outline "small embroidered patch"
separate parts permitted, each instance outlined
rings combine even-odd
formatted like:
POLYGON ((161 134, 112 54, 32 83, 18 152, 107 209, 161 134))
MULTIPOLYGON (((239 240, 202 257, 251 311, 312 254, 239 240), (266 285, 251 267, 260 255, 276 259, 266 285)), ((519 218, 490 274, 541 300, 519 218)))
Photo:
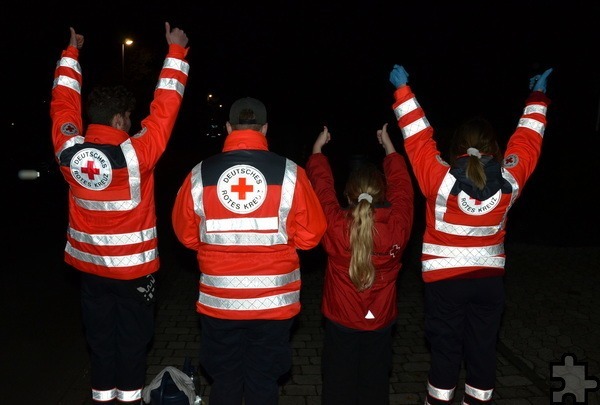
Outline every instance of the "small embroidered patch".
POLYGON ((63 135, 70 136, 79 135, 80 133, 77 127, 74 123, 70 122, 66 122, 68 123, 64 123, 61 127, 61 132, 63 135))

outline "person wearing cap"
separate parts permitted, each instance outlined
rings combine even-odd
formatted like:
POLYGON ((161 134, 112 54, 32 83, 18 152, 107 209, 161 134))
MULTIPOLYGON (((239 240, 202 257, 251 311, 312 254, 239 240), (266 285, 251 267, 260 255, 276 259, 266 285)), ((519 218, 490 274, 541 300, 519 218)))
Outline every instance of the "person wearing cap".
POLYGON ((289 159, 269 151, 266 137, 268 125, 265 104, 254 98, 246 97, 236 101, 231 105, 223 151, 198 163, 187 175, 178 191, 172 212, 172 223, 175 234, 183 245, 195 251, 200 272, 197 306, 201 324, 200 364, 212 380, 209 398, 210 403, 232 405, 276 405, 279 397, 279 378, 291 369, 292 356, 290 334, 295 317, 300 311, 300 262, 297 250, 310 250, 318 245, 326 229, 326 221, 323 211, 304 169, 289 159))
POLYGON ((547 120, 547 110, 551 100, 544 94, 551 68, 531 78, 529 83, 530 93, 516 128, 510 136, 504 152, 500 148, 496 132, 489 121, 479 116, 466 120, 456 128, 449 145, 448 162, 442 157, 434 138, 434 131, 408 83, 408 74, 402 65, 394 65, 388 77, 395 89, 393 109, 404 140, 404 147, 416 179, 425 198, 425 229, 423 235, 421 266, 425 297, 425 336, 430 346, 431 360, 427 383, 425 405, 453 404, 462 365, 466 367, 463 404, 493 404, 496 379, 496 345, 505 303, 504 279, 506 256, 504 246, 507 216, 539 161, 547 120))
POLYGON ((306 165, 307 173, 321 202, 328 221, 328 227, 321 244, 327 256, 321 311, 325 319, 325 331, 322 358, 322 405, 369 403, 373 405, 385 405, 389 403, 389 377, 392 366, 392 336, 398 313, 397 298, 397 281, 402 265, 401 258, 410 237, 413 221, 414 192, 406 161, 396 150, 387 132, 387 123, 376 132, 377 140, 383 147, 385 154, 381 169, 369 160, 359 164, 349 174, 344 188, 347 204, 341 205, 334 186, 335 182, 329 160, 321 149, 331 141, 331 135, 326 125, 317 137, 306 165))

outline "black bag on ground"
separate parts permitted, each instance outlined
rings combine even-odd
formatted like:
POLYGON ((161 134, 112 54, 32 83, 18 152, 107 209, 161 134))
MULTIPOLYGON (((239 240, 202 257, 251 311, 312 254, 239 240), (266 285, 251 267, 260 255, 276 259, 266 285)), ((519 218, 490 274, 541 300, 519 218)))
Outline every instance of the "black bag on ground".
POLYGON ((151 391, 151 405, 189 405, 189 399, 185 392, 179 389, 168 371, 163 374, 160 386, 152 390, 151 391))
POLYGON ((200 402, 200 397, 195 394, 195 389, 194 382, 191 377, 176 367, 168 366, 158 373, 151 383, 144 387, 142 391, 142 398, 145 404, 154 405, 193 405, 200 402))

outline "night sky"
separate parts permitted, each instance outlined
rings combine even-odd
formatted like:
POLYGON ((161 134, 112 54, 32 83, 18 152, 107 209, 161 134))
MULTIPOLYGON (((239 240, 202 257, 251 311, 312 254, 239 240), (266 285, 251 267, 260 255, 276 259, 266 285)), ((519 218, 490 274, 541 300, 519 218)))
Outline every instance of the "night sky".
MULTIPOLYGON (((504 142, 515 127, 528 93, 529 78, 553 66, 547 93, 552 101, 541 160, 520 202, 514 207, 515 216, 527 216, 531 222, 521 226, 525 239, 537 233, 530 227, 546 221, 547 216, 560 217, 557 226, 562 240, 586 227, 579 221, 588 221, 590 209, 598 223, 598 208, 586 208, 598 183, 598 163, 600 96, 600 69, 596 62, 600 41, 600 4, 592 2, 548 2, 533 1, 473 2, 384 2, 360 2, 358 7, 346 1, 331 5, 302 2, 155 1, 119 2, 96 1, 94 6, 85 2, 55 3, 41 6, 14 5, 22 10, 6 16, 4 24, 5 105, 2 120, 2 132, 9 140, 9 169, 14 171, 22 165, 53 165, 50 144, 48 105, 55 63, 68 42, 70 25, 86 37, 80 60, 83 69, 85 94, 95 85, 122 82, 121 43, 126 36, 134 39, 134 45, 125 49, 125 83, 135 91, 139 102, 133 119, 144 117, 167 47, 164 35, 164 21, 185 30, 189 38, 190 75, 181 112, 164 161, 179 164, 175 184, 195 163, 220 149, 223 139, 211 140, 204 135, 213 109, 206 102, 207 93, 214 94, 227 110, 237 97, 254 96, 265 102, 269 116, 268 138, 271 149, 304 164, 313 141, 324 124, 329 126, 333 139, 325 150, 343 174, 348 157, 361 153, 377 159, 384 155, 375 138, 375 131, 386 122, 399 151, 403 145, 391 108, 394 90, 387 77, 394 63, 403 64, 409 74, 409 82, 437 134, 440 147, 458 122, 473 115, 484 115, 495 125, 504 142)), ((217 115, 223 125, 227 114, 217 115)), ((576 240, 588 239, 587 233, 576 240)))

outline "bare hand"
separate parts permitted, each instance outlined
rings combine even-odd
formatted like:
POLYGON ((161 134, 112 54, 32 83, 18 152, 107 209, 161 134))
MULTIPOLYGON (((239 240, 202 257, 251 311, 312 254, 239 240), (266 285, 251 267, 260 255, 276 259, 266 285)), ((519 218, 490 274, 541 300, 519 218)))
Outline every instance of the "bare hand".
POLYGON ((326 144, 331 140, 331 136, 328 130, 327 126, 324 126, 322 131, 318 136, 313 146, 313 153, 321 153, 322 147, 326 144))
POLYGON ((171 30, 169 22, 165 22, 166 38, 168 44, 177 44, 185 48, 188 42, 188 38, 184 31, 178 28, 174 28, 171 30))
POLYGON ((74 28, 73 27, 69 27, 70 31, 70 38, 69 45, 72 46, 76 47, 77 49, 81 49, 83 46, 84 40, 84 36, 80 34, 77 34, 74 28))
POLYGON ((395 152, 395 148, 391 140, 387 131, 387 123, 385 123, 382 128, 382 129, 377 130, 377 137, 378 141, 383 147, 386 153, 386 155, 395 152))

